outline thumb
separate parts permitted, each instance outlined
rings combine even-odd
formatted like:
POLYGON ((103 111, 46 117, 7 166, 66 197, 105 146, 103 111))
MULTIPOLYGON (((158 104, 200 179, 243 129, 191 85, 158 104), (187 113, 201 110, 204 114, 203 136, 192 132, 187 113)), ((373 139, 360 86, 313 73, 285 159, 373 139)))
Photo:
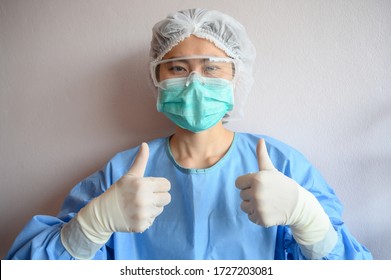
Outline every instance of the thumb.
POLYGON ((147 143, 142 143, 134 161, 128 172, 128 176, 129 175, 140 177, 143 177, 149 157, 149 147, 147 143))
POLYGON ((258 163, 259 169, 260 171, 267 170, 274 170, 276 169, 273 164, 268 154, 268 153, 264 139, 260 139, 257 145, 257 150, 256 148, 258 163))

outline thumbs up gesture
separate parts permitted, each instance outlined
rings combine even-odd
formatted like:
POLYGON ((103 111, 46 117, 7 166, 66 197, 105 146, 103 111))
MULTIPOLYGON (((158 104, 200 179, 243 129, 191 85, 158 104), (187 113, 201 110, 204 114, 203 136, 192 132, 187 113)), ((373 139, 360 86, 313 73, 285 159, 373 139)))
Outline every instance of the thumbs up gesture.
POLYGON ((143 142, 133 164, 126 174, 109 189, 113 188, 117 191, 116 198, 118 207, 123 217, 123 223, 118 222, 110 227, 111 231, 136 232, 142 232, 152 225, 156 217, 162 213, 164 206, 170 203, 171 197, 168 191, 170 190, 170 183, 166 178, 144 177, 145 170, 149 156, 149 148, 147 144, 143 142))
POLYGON ((249 219, 256 224, 266 227, 281 225, 289 225, 295 238, 306 257, 311 258, 320 258, 328 254, 336 244, 338 237, 330 222, 329 218, 318 201, 313 194, 306 190, 293 180, 277 170, 270 159, 266 147, 265 142, 262 138, 257 145, 257 156, 259 168, 259 172, 244 175, 237 178, 236 183, 237 188, 240 189, 240 196, 242 200, 241 209, 248 214, 249 219))
POLYGON ((115 183, 104 193, 93 200, 83 208, 79 212, 76 218, 81 226, 84 233, 91 241, 98 244, 102 244, 106 242, 113 232, 142 232, 152 225, 156 217, 162 213, 164 206, 170 203, 171 197, 169 193, 170 187, 170 183, 166 178, 144 177, 145 170, 149 156, 149 148, 147 144, 143 143, 129 171, 115 183))
POLYGON ((284 225, 289 224, 292 213, 297 203, 298 195, 298 188, 297 183, 280 172, 276 169, 270 159, 266 147, 265 142, 262 138, 258 143, 257 148, 257 155, 259 172, 247 174, 239 177, 236 181, 236 186, 241 190, 240 195, 243 201, 240 208, 246 213, 251 221, 262 226, 267 227, 278 225, 284 225))

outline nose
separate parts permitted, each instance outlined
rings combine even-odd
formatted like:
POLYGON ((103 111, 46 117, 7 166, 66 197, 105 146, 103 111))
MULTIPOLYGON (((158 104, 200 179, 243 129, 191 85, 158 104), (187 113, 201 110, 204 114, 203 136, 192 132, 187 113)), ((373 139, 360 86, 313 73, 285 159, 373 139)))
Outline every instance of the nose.
POLYGON ((204 84, 204 79, 202 75, 198 72, 196 71, 192 71, 189 75, 186 82, 186 87, 191 83, 195 81, 198 81, 202 83, 200 84, 204 84))

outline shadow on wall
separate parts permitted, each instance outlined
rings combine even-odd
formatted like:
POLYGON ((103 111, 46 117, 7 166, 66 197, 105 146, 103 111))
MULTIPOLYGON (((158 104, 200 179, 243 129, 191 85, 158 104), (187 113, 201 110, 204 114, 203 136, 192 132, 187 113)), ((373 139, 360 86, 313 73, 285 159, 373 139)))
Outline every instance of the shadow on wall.
POLYGON ((103 166, 116 153, 155 138, 169 135, 173 130, 171 123, 162 115, 156 111, 156 100, 153 92, 154 88, 149 81, 148 55, 144 49, 105 63, 100 63, 98 67, 87 65, 85 72, 78 70, 76 74, 65 74, 66 78, 58 83, 51 83, 52 88, 44 89, 57 94, 51 102, 40 104, 41 108, 35 108, 46 113, 41 116, 44 125, 37 139, 32 139, 36 150, 29 160, 35 162, 28 172, 30 186, 25 186, 22 179, 12 187, 18 190, 14 197, 9 197, 1 209, 10 209, 9 215, 2 222, 2 227, 7 229, 0 232, 1 248, 0 257, 4 258, 17 235, 31 218, 35 215, 57 215, 64 199, 67 194, 74 185, 103 166), (26 203, 26 197, 21 195, 26 188, 30 188, 29 192, 40 193, 26 203), (56 116, 51 119, 50 114, 56 116))
MULTIPOLYGON (((148 54, 144 51, 140 51, 128 57, 121 58, 105 69, 93 79, 95 81, 106 80, 105 84, 110 86, 103 95, 106 100, 105 102, 100 102, 101 108, 94 108, 97 110, 108 111, 104 114, 112 120, 105 124, 115 128, 117 133, 121 135, 129 135, 131 139, 137 135, 140 141, 146 141, 145 137, 158 137, 162 135, 166 135, 168 131, 172 131, 172 126, 165 116, 156 111, 156 91, 149 77, 149 67, 148 54)), ((141 144, 136 141, 135 145, 141 144)))

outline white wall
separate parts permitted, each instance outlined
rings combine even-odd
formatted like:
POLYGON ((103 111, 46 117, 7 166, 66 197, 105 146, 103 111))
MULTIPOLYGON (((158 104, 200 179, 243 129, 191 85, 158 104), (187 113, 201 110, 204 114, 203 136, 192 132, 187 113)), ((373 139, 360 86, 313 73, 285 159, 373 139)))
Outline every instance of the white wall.
POLYGON ((248 103, 246 117, 242 120, 228 125, 236 130, 268 134, 278 138, 302 151, 319 170, 333 187, 345 205, 344 218, 352 233, 369 248, 377 259, 391 259, 391 213, 390 209, 391 193, 391 144, 391 2, 378 0, 334 1, 263 1, 259 0, 157 1, 150 0, 130 1, 63 1, 40 0, 30 1, 0 0, 0 7, 0 240, 0 258, 4 256, 17 234, 33 214, 56 215, 66 193, 79 181, 100 167, 115 153, 156 137, 167 135, 172 131, 172 126, 163 116, 155 112, 154 98, 146 80, 150 30, 153 24, 174 10, 197 6, 218 9, 235 17, 246 26, 258 52, 255 71, 256 84, 248 103))

